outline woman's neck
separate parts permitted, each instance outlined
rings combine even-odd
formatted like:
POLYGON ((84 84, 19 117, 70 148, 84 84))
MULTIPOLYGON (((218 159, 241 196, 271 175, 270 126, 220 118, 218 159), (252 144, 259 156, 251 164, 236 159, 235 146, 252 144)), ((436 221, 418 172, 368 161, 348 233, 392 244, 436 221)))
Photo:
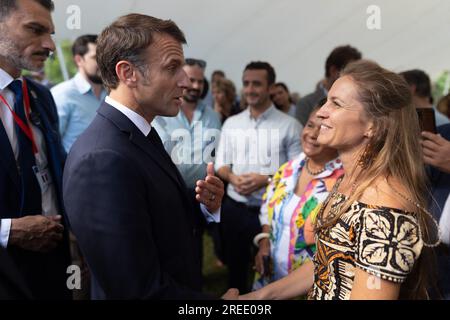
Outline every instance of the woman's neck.
POLYGON ((347 194, 349 192, 351 193, 354 187, 357 182, 356 180, 362 170, 361 166, 359 164, 360 159, 364 149, 360 149, 349 151, 343 152, 339 152, 339 157, 342 162, 343 167, 344 171, 344 177, 340 186, 340 191, 347 194))

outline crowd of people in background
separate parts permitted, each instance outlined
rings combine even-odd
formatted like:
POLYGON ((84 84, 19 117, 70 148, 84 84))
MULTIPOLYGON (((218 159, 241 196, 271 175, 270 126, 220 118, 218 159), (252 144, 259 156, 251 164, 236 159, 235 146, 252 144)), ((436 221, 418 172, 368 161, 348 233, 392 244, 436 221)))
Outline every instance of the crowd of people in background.
POLYGON ((450 299, 450 92, 435 104, 430 77, 419 68, 396 73, 362 57, 363 53, 349 44, 334 48, 325 61, 324 78, 318 80, 315 91, 300 97, 281 82, 269 61, 249 61, 243 68, 241 84, 233 83, 222 70, 214 70, 208 82, 206 74, 207 62, 198 58, 185 58, 182 45, 186 43, 184 34, 174 22, 134 13, 119 18, 97 35, 89 34, 76 38, 71 49, 78 73, 72 78, 56 85, 46 83, 41 71, 48 55, 56 49, 51 36, 55 29, 50 15, 55 6, 51 0, 2 1, 0 16, 0 275, 9 281, 0 282, 0 299, 203 299, 218 298, 202 291, 203 234, 210 232, 218 262, 227 268, 228 288, 223 299, 411 299, 450 299), (82 287, 71 291, 67 286, 67 266, 76 265, 82 270, 82 287), (22 75, 23 69, 35 72, 28 77, 22 75), (375 281, 376 289, 366 285, 375 281))

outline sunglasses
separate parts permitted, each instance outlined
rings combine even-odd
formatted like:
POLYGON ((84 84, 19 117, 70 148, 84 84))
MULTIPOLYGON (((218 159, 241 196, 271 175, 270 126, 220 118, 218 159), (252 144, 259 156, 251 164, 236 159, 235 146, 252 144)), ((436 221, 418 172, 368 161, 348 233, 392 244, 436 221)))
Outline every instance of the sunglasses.
POLYGON ((193 66, 193 65, 197 65, 203 69, 205 69, 207 64, 206 61, 200 59, 186 58, 185 61, 186 65, 193 66))

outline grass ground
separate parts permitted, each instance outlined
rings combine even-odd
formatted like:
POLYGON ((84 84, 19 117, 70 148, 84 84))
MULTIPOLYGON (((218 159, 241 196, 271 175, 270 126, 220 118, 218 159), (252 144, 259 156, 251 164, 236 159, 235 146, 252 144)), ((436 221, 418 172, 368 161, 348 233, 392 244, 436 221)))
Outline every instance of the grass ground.
POLYGON ((216 263, 217 259, 214 253, 214 248, 212 239, 206 231, 203 237, 203 265, 204 287, 204 292, 212 294, 216 296, 221 296, 228 290, 227 279, 227 270, 226 266, 219 267, 216 263))

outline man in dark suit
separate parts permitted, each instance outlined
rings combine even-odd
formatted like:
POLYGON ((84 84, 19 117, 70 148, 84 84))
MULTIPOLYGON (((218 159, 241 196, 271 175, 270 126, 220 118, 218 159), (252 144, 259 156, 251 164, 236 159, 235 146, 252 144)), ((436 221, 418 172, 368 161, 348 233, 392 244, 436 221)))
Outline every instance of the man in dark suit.
POLYGON ((66 271, 70 263, 67 228, 64 228, 62 194, 62 168, 65 155, 58 133, 58 119, 54 102, 48 89, 30 80, 21 77, 21 70, 26 69, 36 71, 42 69, 45 61, 51 51, 55 49, 51 35, 54 31, 51 15, 53 4, 51 0, 17 0, 15 1, 2 1, 0 11, 0 179, 0 245, 7 248, 8 253, 23 276, 34 298, 39 299, 63 299, 72 297, 66 285, 67 276, 66 271))
POLYGON ((445 124, 437 127, 437 134, 430 132, 422 131, 422 143, 424 158, 424 162, 429 165, 428 169, 429 179, 432 195, 430 206, 431 211, 438 223, 440 221, 441 229, 442 243, 435 250, 437 261, 438 270, 437 275, 437 284, 440 291, 436 296, 432 296, 432 298, 439 298, 450 299, 450 275, 448 271, 450 270, 450 249, 449 238, 442 229, 444 210, 447 199, 450 197, 450 124, 445 124))
MULTIPOLYGON (((97 299, 202 299, 210 297, 200 292, 201 274, 199 251, 195 244, 199 235, 197 225, 198 217, 194 216, 182 177, 164 148, 156 131, 150 124, 155 116, 174 116, 178 113, 183 92, 190 84, 183 69, 184 61, 182 45, 186 41, 182 32, 171 20, 163 20, 139 14, 131 14, 120 18, 102 32, 97 41, 97 60, 103 80, 110 93, 91 124, 72 147, 65 167, 63 188, 65 205, 72 229, 79 242, 80 248, 92 273, 92 298, 97 299)), ((204 218, 217 221, 224 191, 222 182, 214 175, 213 166, 209 163, 205 180, 197 180, 196 197, 201 204, 204 218)))
POLYGON ((0 300, 31 299, 31 294, 21 274, 17 271, 17 267, 8 255, 6 251, 0 246, 0 300))

